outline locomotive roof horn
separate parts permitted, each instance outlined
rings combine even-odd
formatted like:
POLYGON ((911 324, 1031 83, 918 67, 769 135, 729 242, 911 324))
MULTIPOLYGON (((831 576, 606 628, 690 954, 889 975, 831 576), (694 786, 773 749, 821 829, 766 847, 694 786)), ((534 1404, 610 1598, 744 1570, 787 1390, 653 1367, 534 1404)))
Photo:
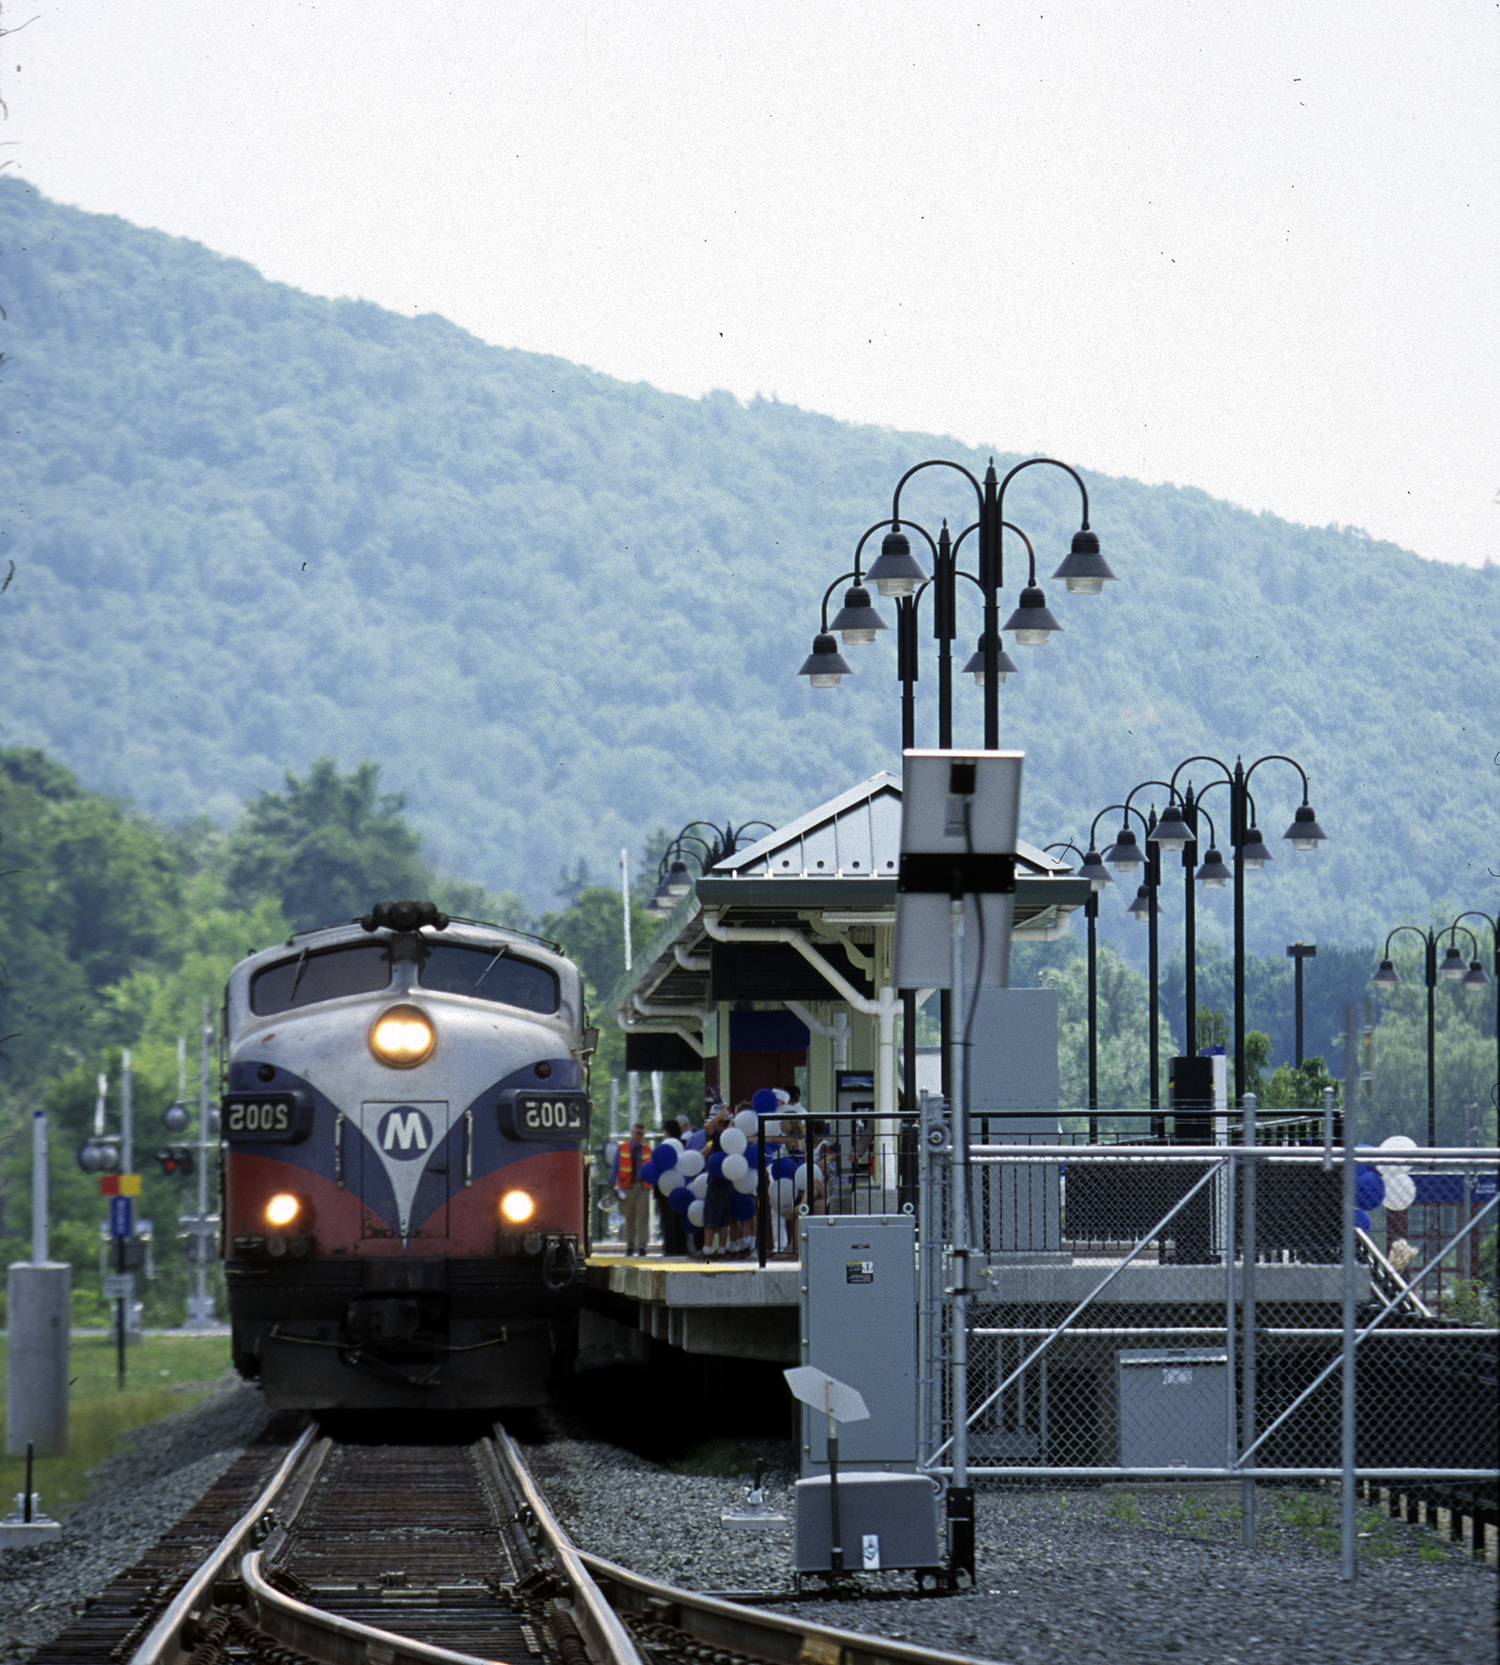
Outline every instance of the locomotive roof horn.
POLYGON ((446 929, 450 922, 449 915, 440 911, 432 901, 407 900, 381 901, 358 920, 365 931, 372 932, 382 928, 404 933, 414 932, 429 926, 440 932, 446 929))

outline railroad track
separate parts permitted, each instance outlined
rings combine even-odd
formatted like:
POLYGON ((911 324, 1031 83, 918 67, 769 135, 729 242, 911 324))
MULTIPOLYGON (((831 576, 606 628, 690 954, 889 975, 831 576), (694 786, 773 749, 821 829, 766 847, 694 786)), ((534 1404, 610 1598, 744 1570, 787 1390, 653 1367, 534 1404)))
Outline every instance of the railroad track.
POLYGON ((563 1532, 503 1429, 465 1446, 367 1446, 335 1442, 313 1426, 290 1449, 266 1486, 168 1600, 138 1619, 128 1643, 92 1657, 128 1665, 481 1665, 728 1665, 764 1661, 785 1665, 971 1665, 963 1657, 825 1627, 661 1585, 577 1549, 563 1532))

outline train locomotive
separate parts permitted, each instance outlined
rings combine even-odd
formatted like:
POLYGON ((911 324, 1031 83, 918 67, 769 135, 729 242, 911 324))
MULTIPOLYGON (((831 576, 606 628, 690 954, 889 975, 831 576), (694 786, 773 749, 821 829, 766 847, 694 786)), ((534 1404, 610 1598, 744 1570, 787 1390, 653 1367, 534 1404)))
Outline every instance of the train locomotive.
POLYGON ((586 1024, 581 974, 556 946, 511 930, 450 918, 426 902, 393 902, 349 924, 302 934, 239 962, 227 982, 224 1019, 225 1087, 221 1108, 224 1261, 235 1366, 279 1409, 495 1408, 540 1404, 575 1349, 584 1253, 588 1062, 596 1035, 586 1024))

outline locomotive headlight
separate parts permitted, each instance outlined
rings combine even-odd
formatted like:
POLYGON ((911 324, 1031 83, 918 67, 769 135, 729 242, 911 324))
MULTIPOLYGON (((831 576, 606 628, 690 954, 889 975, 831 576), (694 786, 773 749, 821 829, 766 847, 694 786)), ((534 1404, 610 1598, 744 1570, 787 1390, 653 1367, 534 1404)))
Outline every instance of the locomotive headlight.
POLYGON ((423 1063, 434 1050, 436 1037, 433 1025, 424 1012, 414 1005, 398 1005, 384 1012, 376 1021, 370 1033, 370 1048, 381 1063, 394 1068, 409 1068, 423 1063))
POLYGON ((535 1212, 535 1200, 528 1192, 514 1189, 503 1196, 500 1203, 500 1213, 506 1222, 513 1225, 522 1225, 529 1221, 535 1212))
POLYGON ((297 1218, 301 1211, 301 1203, 297 1197, 288 1193, 280 1193, 273 1196, 267 1204, 264 1212, 268 1224, 279 1227, 287 1226, 297 1218))

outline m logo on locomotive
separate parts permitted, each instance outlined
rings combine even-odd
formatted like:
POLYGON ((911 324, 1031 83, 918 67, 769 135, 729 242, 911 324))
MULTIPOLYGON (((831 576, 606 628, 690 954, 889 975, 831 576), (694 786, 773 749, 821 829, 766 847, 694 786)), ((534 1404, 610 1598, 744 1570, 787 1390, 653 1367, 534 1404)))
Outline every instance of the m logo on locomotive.
POLYGON ((431 1128, 425 1116, 413 1106, 398 1106, 385 1114, 379 1132, 379 1145, 381 1150, 399 1159, 410 1160, 423 1155, 430 1149, 432 1143, 431 1128))

